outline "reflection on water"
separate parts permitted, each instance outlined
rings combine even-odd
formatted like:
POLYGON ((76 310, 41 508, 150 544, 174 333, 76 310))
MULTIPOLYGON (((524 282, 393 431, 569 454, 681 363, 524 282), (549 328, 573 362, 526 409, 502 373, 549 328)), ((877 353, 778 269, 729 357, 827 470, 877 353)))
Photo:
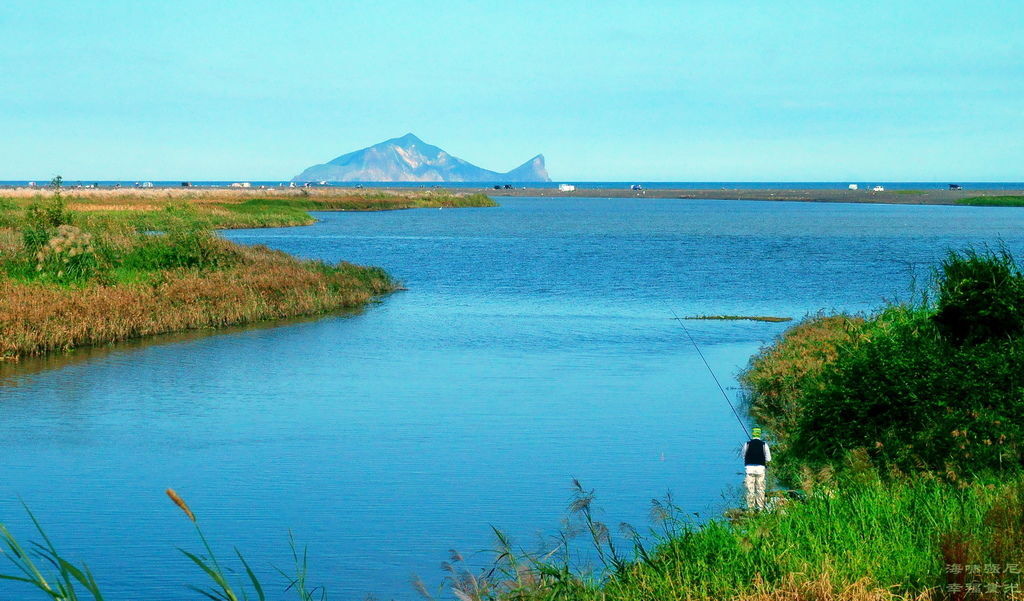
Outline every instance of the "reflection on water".
MULTIPOLYGON (((242 243, 264 243, 299 255, 384 266, 410 288, 361 313, 206 335, 188 335, 0 367, 0 445, 0 517, 22 535, 30 530, 17 498, 23 497, 70 556, 87 560, 112 599, 192 599, 184 584, 201 582, 200 574, 174 547, 197 548, 189 524, 161 493, 172 486, 184 496, 226 556, 237 544, 281 591, 270 566, 288 566, 287 530, 310 547, 311 575, 337 598, 414 598, 409 573, 439 580, 438 563, 455 547, 476 562, 491 543, 489 525, 501 526, 527 547, 564 518, 571 477, 596 490, 605 521, 645 525, 649 500, 671 490, 684 509, 708 515, 735 499, 738 445, 744 435, 671 313, 802 316, 821 309, 865 310, 907 293, 911 275, 923 276, 948 248, 1001 239, 1015 252, 1024 251, 1024 212, 1003 209, 678 200, 506 199, 495 209, 323 214, 313 227, 225 232, 242 243)), ((694 322, 687 325, 716 372, 736 394, 734 376, 757 350, 788 325, 753 322, 694 322)), ((18 598, 10 583, 0 585, 0 598, 18 598)))
MULTIPOLYGON (((16 386, 25 380, 26 376, 83 362, 105 358, 112 354, 127 353, 154 345, 170 344, 195 340, 210 336, 293 325, 321 319, 323 315, 297 317, 263 322, 247 325, 205 329, 171 333, 130 340, 108 345, 82 347, 69 352, 57 353, 42 356, 22 358, 16 361, 0 361, 0 386, 16 386)), ((344 309, 329 314, 333 316, 354 315, 361 313, 364 309, 344 309)), ((373 306, 379 301, 375 301, 368 306, 373 306)))

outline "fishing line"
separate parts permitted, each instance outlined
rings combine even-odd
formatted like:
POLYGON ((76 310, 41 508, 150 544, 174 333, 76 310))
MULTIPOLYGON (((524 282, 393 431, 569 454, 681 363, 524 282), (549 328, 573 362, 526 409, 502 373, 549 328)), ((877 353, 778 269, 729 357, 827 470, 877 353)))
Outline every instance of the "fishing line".
POLYGON ((708 362, 694 339, 680 317, 676 313, 672 307, 666 303, 666 305, 675 319, 683 329, 692 344, 708 370, 722 394, 744 432, 749 437, 750 435, 745 423, 737 410, 708 362))

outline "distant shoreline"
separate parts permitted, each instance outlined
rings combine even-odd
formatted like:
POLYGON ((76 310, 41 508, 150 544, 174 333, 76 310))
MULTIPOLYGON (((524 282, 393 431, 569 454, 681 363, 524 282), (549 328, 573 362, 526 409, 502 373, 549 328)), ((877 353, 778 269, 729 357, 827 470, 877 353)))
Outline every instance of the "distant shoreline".
POLYGON ((766 201, 820 202, 917 205, 955 205, 962 200, 974 197, 1017 196, 1024 195, 1024 189, 948 190, 888 190, 876 192, 870 190, 824 189, 653 189, 638 191, 626 189, 595 189, 579 188, 571 192, 562 192, 558 190, 535 188, 503 190, 468 188, 494 197, 570 197, 632 198, 741 200, 766 201))
MULTIPOLYGON (((852 190, 841 188, 776 187, 770 188, 751 187, 681 188, 646 188, 642 190, 631 190, 625 185, 619 188, 577 186, 575 190, 566 192, 550 187, 525 186, 508 189, 494 189, 492 184, 481 183, 476 185, 460 182, 411 184, 403 182, 392 185, 382 182, 363 186, 355 184, 351 185, 314 186, 309 190, 329 194, 358 194, 377 193, 406 195, 427 190, 448 191, 461 195, 481 193, 494 198, 514 197, 585 198, 617 198, 696 199, 852 203, 918 205, 956 205, 967 198, 1024 196, 1024 184, 1010 184, 1004 187, 980 188, 971 187, 961 190, 950 190, 924 187, 918 189, 890 188, 877 192, 867 188, 852 190)), ((277 185, 256 184, 242 189, 229 187, 218 182, 198 182, 190 189, 160 181, 149 190, 176 190, 179 194, 189 190, 197 194, 218 190, 236 193, 240 196, 257 197, 262 190, 279 194, 288 191, 296 195, 303 189, 277 185)), ((0 183, 0 190, 20 189, 23 193, 33 189, 26 186, 0 183)), ((113 191, 111 185, 101 182, 100 189, 113 191)), ((125 186, 120 189, 126 192, 136 188, 125 186)), ((74 193, 77 189, 69 186, 68 193, 74 193)), ((45 188, 39 185, 38 189, 41 193, 45 188)))

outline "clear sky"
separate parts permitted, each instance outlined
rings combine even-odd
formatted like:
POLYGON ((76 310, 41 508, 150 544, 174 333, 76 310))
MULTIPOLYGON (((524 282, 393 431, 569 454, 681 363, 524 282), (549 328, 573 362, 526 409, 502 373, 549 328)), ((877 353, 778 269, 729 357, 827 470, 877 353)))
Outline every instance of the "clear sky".
POLYGON ((220 179, 283 180, 318 162, 409 132, 481 167, 505 171, 542 152, 555 180, 774 181, 1024 181, 1024 2, 946 1, 941 0, 865 2, 758 0, 430 2, 304 0, 88 1, 4 0, 0 5, 0 179, 46 179, 59 172, 67 179, 220 179))

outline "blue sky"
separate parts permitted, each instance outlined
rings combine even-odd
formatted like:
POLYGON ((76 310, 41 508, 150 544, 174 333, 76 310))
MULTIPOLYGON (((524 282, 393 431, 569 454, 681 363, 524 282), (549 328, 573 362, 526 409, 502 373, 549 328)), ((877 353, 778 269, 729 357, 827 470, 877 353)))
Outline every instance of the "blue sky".
POLYGON ((556 180, 774 181, 1024 181, 1024 2, 947 2, 623 1, 496 2, 180 1, 4 1, 0 7, 0 179, 44 179, 61 172, 67 179, 287 179, 311 164, 408 132, 485 168, 505 171, 542 152, 556 180))

